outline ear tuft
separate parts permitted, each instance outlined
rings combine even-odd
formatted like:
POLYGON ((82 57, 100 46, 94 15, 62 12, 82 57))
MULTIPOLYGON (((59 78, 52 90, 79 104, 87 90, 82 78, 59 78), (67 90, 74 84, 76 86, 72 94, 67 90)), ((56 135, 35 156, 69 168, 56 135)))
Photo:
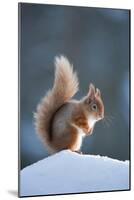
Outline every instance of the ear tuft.
POLYGON ((95 95, 95 87, 92 83, 89 85, 89 89, 88 96, 89 98, 93 99, 95 95))
POLYGON ((97 88, 96 90, 96 94, 94 95, 101 97, 101 93, 99 89, 97 88))

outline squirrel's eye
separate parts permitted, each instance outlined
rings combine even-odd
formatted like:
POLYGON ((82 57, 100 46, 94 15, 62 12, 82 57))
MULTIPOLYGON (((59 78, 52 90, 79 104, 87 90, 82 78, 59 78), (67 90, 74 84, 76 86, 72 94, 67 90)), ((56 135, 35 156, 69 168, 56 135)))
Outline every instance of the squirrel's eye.
POLYGON ((92 104, 92 107, 91 107, 93 111, 97 111, 97 105, 96 104, 92 104))

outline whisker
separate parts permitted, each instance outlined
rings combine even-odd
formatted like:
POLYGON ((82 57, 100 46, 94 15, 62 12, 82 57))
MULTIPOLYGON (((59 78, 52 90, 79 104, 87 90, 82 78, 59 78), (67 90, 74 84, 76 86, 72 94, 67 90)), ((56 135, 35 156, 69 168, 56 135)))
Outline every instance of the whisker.
POLYGON ((104 128, 106 128, 106 124, 104 119, 103 118, 102 123, 104 128))
POLYGON ((111 125, 109 120, 107 118, 105 121, 107 125, 107 127, 111 127, 109 126, 111 125))
POLYGON ((104 118, 103 117, 102 121, 104 128, 106 128, 110 127, 113 123, 116 117, 115 118, 115 113, 114 116, 110 114, 111 115, 107 115, 107 113, 104 118))
POLYGON ((112 123, 112 120, 109 118, 105 119, 110 123, 112 123))
POLYGON ((105 115, 105 119, 106 118, 114 119, 115 117, 111 115, 105 115))
POLYGON ((109 123, 106 119, 106 118, 103 119, 105 125, 107 126, 105 127, 109 127, 109 123))

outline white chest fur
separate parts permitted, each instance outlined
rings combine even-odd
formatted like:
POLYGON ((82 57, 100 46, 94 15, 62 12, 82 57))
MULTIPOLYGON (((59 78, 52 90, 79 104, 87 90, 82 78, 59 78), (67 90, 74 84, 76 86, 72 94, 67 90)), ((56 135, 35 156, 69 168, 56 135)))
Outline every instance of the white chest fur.
MULTIPOLYGON (((80 129, 77 125, 73 124, 72 125, 76 128, 77 128, 78 133, 77 144, 76 142, 75 147, 76 151, 79 150, 82 144, 83 137, 86 135, 81 128, 80 129)), ((92 128, 93 128, 93 127, 95 124, 97 120, 95 118, 91 117, 88 119, 88 121, 89 127, 92 128)))
POLYGON ((94 128, 93 127, 95 124, 97 120, 95 118, 91 117, 88 119, 88 124, 90 128, 94 128))

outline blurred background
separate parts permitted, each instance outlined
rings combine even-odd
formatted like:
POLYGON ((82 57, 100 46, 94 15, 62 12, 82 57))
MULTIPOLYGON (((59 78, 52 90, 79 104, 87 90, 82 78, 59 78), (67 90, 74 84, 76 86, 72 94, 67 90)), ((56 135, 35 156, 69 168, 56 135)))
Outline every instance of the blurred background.
POLYGON ((129 160, 129 71, 129 11, 127 10, 96 8, 79 7, 46 5, 20 3, 19 6, 20 18, 19 16, 20 32, 20 105, 20 141, 21 169, 49 155, 45 147, 40 140, 35 132, 33 114, 36 110, 36 106, 47 91, 53 86, 54 72, 53 60, 56 55, 64 54, 73 64, 75 69, 78 73, 80 84, 80 90, 74 98, 80 99, 87 93, 90 82, 94 83, 96 87, 100 88, 105 106, 105 113, 106 117, 105 122, 100 121, 96 124, 93 135, 84 139, 82 148, 82 152, 86 154, 97 154, 121 160, 129 160))

